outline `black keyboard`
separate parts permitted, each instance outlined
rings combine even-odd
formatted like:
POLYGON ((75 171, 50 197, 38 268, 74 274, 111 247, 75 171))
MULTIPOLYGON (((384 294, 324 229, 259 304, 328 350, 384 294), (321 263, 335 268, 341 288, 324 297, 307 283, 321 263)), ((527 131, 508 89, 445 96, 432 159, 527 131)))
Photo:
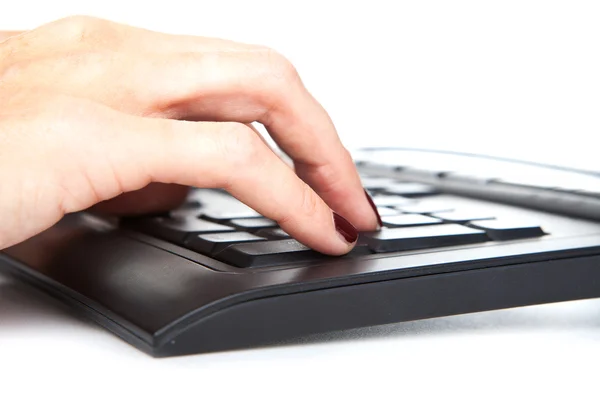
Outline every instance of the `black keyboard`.
POLYGON ((47 231, 4 252, 0 266, 56 296, 132 344, 156 357, 221 350, 267 344, 313 333, 507 307, 600 296, 600 176, 590 173, 569 171, 474 158, 404 151, 392 152, 374 150, 357 153, 357 163, 364 184, 378 207, 384 226, 380 231, 360 233, 356 247, 348 254, 337 258, 317 253, 293 239, 273 221, 262 216, 220 189, 193 189, 186 204, 168 214, 118 220, 103 219, 86 213, 71 215, 47 231))
MULTIPOLYGON (((381 214, 384 227, 380 231, 362 233, 356 247, 347 255, 341 258, 354 258, 371 254, 409 251, 479 243, 541 237, 546 234, 538 221, 524 222, 514 218, 510 215, 498 219, 497 214, 507 214, 498 211, 493 205, 482 206, 478 203, 453 205, 453 201, 430 185, 393 179, 375 179, 365 176, 365 184, 381 214)), ((283 265, 292 266, 303 262, 326 261, 332 258, 316 252, 303 245, 281 230, 275 222, 261 216, 225 192, 211 189, 195 189, 188 203, 166 215, 126 220, 122 225, 154 237, 162 239, 239 268, 260 268, 283 265)))

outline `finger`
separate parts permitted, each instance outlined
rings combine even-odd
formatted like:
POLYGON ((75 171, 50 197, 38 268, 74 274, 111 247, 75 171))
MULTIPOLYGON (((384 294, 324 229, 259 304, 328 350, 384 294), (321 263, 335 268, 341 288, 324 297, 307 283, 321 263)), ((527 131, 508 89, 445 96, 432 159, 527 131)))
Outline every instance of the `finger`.
POLYGON ((249 122, 258 121, 264 124, 279 145, 294 161, 298 175, 312 187, 332 209, 343 215, 361 230, 372 230, 377 228, 377 217, 366 197, 351 156, 341 143, 331 119, 320 105, 307 91, 291 66, 274 52, 265 50, 246 53, 196 53, 174 54, 168 57, 161 55, 127 55, 101 61, 96 56, 89 64, 103 63, 103 68, 84 68, 68 76, 72 83, 66 87, 81 87, 96 94, 99 101, 129 113, 180 119, 249 122), (113 81, 113 86, 104 83, 113 81))
POLYGON ((158 183, 152 183, 142 189, 124 193, 112 199, 99 203, 92 207, 91 211, 103 214, 108 214, 118 216, 129 216, 147 214, 163 213, 178 207, 184 202, 189 191, 188 187, 179 185, 158 183))
MULTIPOLYGON (((124 193, 112 199, 97 204, 91 208, 91 211, 103 214, 119 216, 130 216, 148 214, 164 213, 176 208, 183 204, 189 192, 189 187, 173 184, 164 184, 155 182, 141 189, 124 193)), ((268 146, 260 134, 252 124, 247 124, 248 128, 255 132, 262 141, 268 146)))
POLYGON ((246 125, 235 123, 193 122, 123 116, 123 125, 132 131, 127 140, 143 143, 144 149, 134 156, 136 164, 145 168, 152 181, 202 187, 218 187, 226 189, 234 196, 266 217, 275 220, 283 229, 302 243, 323 253, 337 255, 346 253, 353 247, 357 238, 356 229, 341 217, 335 216, 325 202, 266 146, 246 125))

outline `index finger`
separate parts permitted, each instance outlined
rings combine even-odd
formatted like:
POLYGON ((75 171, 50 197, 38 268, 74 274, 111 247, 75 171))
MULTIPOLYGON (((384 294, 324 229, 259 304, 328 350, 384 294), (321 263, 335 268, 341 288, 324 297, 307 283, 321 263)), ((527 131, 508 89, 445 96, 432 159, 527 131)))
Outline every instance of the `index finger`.
POLYGON ((332 209, 343 215, 360 230, 376 230, 378 225, 378 218, 365 193, 356 168, 350 154, 343 145, 329 115, 316 99, 308 92, 294 68, 283 58, 280 67, 288 76, 285 80, 288 84, 284 100, 273 104, 261 121, 278 144, 293 160, 297 174, 315 190, 332 209))

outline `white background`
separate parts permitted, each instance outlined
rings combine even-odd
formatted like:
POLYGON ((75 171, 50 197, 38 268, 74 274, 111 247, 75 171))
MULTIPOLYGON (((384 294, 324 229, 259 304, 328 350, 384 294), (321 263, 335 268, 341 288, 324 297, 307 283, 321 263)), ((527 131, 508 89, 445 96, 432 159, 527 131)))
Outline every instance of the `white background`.
MULTIPOLYGON (((171 0, 167 2, 2 0, 0 7, 0 29, 28 28, 70 14, 89 14, 162 31, 222 37, 272 46, 287 55, 296 65, 308 87, 330 112, 345 143, 350 147, 365 145, 391 145, 439 147, 507 155, 600 170, 596 140, 600 131, 600 9, 597 2, 565 1, 245 1, 193 1, 171 0)), ((354 398, 597 398, 597 364, 600 354, 600 301, 592 300, 414 322, 324 336, 279 347, 159 360, 151 359, 92 324, 80 320, 55 301, 19 283, 0 277, 0 399, 39 397, 79 398, 141 396, 168 398, 354 398)))

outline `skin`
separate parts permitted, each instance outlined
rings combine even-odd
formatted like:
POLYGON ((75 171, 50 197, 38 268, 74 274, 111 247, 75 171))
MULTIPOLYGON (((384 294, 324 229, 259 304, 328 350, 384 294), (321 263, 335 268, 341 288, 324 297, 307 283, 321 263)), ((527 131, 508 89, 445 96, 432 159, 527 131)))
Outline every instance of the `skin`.
POLYGON ((307 91, 292 64, 279 53, 264 47, 202 37, 167 35, 88 17, 69 17, 26 32, 0 32, 0 226, 0 249, 16 244, 52 226, 66 214, 92 208, 98 212, 125 215, 167 210, 181 204, 190 186, 224 189, 265 216, 278 222, 285 231, 306 245, 326 254, 341 255, 353 248, 336 229, 331 211, 339 213, 360 231, 377 229, 377 218, 367 200, 350 155, 343 146, 326 111, 307 91), (284 162, 268 147, 249 123, 262 122, 276 142, 293 159, 294 169, 284 162))

